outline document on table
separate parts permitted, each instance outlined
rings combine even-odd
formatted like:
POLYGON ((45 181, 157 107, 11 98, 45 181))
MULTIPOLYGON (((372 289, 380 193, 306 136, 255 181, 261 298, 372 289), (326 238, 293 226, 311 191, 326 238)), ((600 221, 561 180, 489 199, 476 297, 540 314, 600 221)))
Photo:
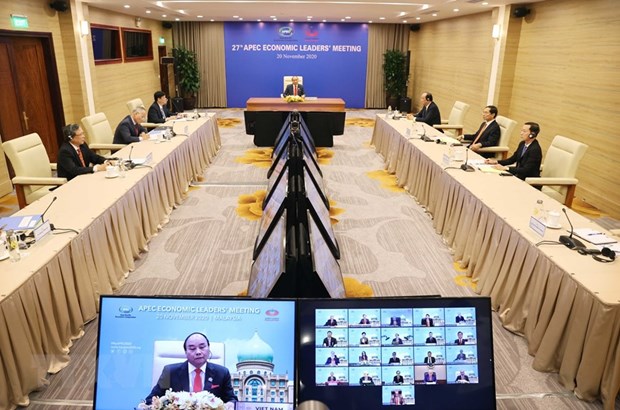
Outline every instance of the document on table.
POLYGON ((578 228, 574 230, 574 234, 580 238, 585 240, 593 244, 597 245, 610 244, 617 243, 617 240, 614 239, 599 231, 594 230, 589 228, 578 228))

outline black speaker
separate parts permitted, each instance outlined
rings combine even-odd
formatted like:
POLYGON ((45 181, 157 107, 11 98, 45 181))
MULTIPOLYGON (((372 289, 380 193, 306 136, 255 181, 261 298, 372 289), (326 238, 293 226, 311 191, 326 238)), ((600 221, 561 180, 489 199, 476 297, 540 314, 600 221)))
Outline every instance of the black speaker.
POLYGON ((530 15, 531 10, 525 7, 518 7, 514 9, 513 13, 514 17, 519 18, 521 18, 527 16, 529 13, 530 15))
POLYGON ((185 110, 184 109, 183 99, 179 97, 176 97, 172 99, 173 112, 181 113, 185 110))
POLYGON ((419 24, 411 24, 410 27, 410 31, 415 32, 419 31, 421 27, 421 25, 419 24))
POLYGON ((164 21, 162 23, 162 27, 166 29, 171 29, 173 26, 172 22, 164 21))
POLYGON ((69 8, 69 2, 65 0, 55 0, 50 3, 50 7, 55 10, 60 12, 64 12, 68 10, 69 8))

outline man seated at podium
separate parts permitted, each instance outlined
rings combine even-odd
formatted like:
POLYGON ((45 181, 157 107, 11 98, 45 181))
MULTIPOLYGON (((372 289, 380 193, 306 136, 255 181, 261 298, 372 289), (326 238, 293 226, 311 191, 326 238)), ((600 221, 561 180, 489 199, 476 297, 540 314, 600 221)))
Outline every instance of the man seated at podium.
POLYGON ((373 386, 374 384, 372 377, 369 376, 368 372, 364 372, 363 376, 360 378, 359 383, 360 385, 365 386, 373 386))
POLYGON ((396 384, 403 384, 404 382, 404 378, 401 374, 400 370, 397 370, 395 375, 393 378, 393 383, 396 384))
POLYGON ((469 383, 469 377, 466 375, 464 370, 461 370, 459 374, 457 376, 455 380, 455 382, 460 383, 469 383))
POLYGON ((332 336, 332 332, 330 331, 328 331, 326 336, 323 340, 323 346, 326 347, 332 347, 336 345, 337 343, 337 339, 332 336))
POLYGON ((237 399, 232 386, 230 373, 226 367, 206 361, 210 357, 209 340, 204 334, 196 332, 189 335, 184 341, 183 346, 187 358, 185 362, 167 365, 163 368, 162 373, 157 383, 146 398, 146 404, 151 404, 153 396, 159 397, 164 395, 169 388, 174 391, 197 392, 207 390, 224 401, 226 410, 234 410, 237 399))
POLYGON ((305 92, 304 88, 302 84, 299 84, 299 80, 297 76, 293 76, 292 79, 292 84, 287 85, 284 91, 283 95, 284 97, 291 96, 298 96, 305 97, 305 92))
POLYGON ((436 383, 437 379, 436 374, 433 370, 429 370, 429 371, 424 373, 424 382, 433 384, 436 383))
POLYGON ((332 385, 337 383, 337 379, 335 375, 334 376, 334 372, 330 372, 330 373, 327 379, 327 383, 325 384, 332 385))

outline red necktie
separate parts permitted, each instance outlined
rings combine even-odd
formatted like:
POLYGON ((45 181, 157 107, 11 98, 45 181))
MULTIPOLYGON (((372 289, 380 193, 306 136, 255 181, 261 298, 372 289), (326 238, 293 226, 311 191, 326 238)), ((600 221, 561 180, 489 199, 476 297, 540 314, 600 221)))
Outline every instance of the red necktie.
POLYGON ((294 95, 297 95, 297 87, 298 86, 294 85, 294 95))
POLYGON ((196 368, 195 372, 195 376, 193 384, 193 392, 199 392, 203 390, 202 380, 200 376, 201 372, 201 368, 196 368))
POLYGON ((83 155, 80 148, 78 146, 77 153, 77 154, 82 165, 82 167, 86 167, 86 165, 84 161, 83 155))

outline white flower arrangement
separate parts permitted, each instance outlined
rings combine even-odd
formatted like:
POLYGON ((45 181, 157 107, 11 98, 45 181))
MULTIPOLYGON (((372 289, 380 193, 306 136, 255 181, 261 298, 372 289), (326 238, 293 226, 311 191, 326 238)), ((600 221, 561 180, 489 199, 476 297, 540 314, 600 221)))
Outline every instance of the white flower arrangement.
POLYGON ((288 95, 290 96, 286 96, 285 99, 288 103, 295 102, 303 102, 304 100, 304 98, 300 96, 292 95, 288 95))
POLYGON ((152 397, 152 404, 141 403, 137 408, 141 410, 226 410, 222 400, 208 391, 203 391, 194 393, 184 392, 173 392, 170 388, 163 397, 152 397))

